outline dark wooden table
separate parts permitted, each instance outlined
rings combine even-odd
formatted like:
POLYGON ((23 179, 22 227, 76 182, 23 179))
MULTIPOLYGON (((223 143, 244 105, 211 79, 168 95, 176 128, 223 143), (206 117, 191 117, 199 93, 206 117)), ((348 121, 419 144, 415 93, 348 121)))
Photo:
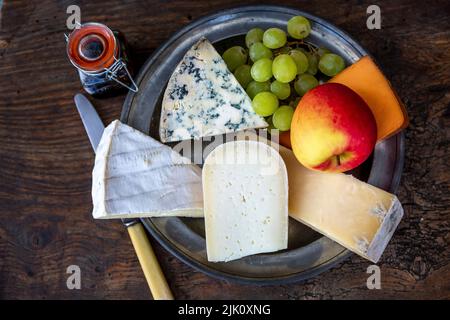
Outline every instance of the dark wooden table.
MULTIPOLYGON (((80 4, 83 21, 98 21, 120 30, 127 36, 139 65, 167 38, 191 21, 209 13, 245 3, 241 1, 70 1, 5 1, 1 11, 0 52, 0 299, 89 299, 93 298, 150 299, 150 294, 127 233, 119 221, 95 221, 91 216, 91 172, 94 156, 73 102, 73 95, 81 90, 77 74, 66 58, 64 36, 67 4, 80 4), (66 267, 74 264, 81 267, 81 290, 68 290, 66 286, 66 267)), ((381 9, 382 30, 366 29, 366 8, 374 1, 289 1, 279 0, 272 3, 294 6, 322 17, 348 32, 373 54, 381 64, 408 109, 412 121, 406 132, 406 159, 399 195, 405 210, 405 216, 380 262, 382 290, 368 290, 366 285, 368 261, 354 256, 333 269, 305 282, 279 286, 258 287, 215 280, 190 268, 169 254, 153 241, 156 253, 177 299, 223 299, 256 298, 260 299, 439 298, 450 299, 450 165, 450 1, 377 1, 381 9)), ((94 101, 103 120, 108 122, 119 117, 124 96, 94 101)), ((246 3, 261 3, 257 0, 246 3)))

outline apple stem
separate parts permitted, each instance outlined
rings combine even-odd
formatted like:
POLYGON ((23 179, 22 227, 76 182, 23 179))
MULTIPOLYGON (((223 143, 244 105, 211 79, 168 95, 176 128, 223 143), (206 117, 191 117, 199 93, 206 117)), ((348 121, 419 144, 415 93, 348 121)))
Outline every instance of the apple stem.
POLYGON ((341 164, 340 157, 338 154, 336 157, 337 159, 337 163, 339 167, 341 164))

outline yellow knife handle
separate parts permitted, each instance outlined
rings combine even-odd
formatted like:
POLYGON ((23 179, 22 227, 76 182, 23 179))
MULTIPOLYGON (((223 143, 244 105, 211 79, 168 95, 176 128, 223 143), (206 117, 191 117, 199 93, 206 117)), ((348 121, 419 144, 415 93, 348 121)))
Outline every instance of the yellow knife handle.
POLYGON ((135 223, 127 228, 139 261, 152 294, 155 300, 172 300, 174 299, 163 273, 159 264, 143 227, 141 223, 135 223))

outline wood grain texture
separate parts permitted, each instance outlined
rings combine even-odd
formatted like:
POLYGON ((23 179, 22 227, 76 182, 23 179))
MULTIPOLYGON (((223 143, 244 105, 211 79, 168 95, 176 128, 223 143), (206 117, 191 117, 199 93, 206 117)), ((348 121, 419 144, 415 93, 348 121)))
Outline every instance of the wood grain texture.
MULTIPOLYGON (((113 299, 151 299, 150 294, 127 233, 119 221, 94 221, 91 216, 91 172, 94 156, 73 102, 74 93, 81 92, 77 74, 66 58, 64 38, 67 5, 78 3, 82 9, 82 21, 99 21, 122 31, 129 40, 139 66, 165 40, 192 20, 222 9, 244 4, 257 4, 261 1, 94 1, 16 1, 5 1, 1 12, 0 50, 0 298, 7 299, 113 299), (82 273, 82 290, 66 289, 66 268, 73 263, 79 265, 82 273)), ((278 0, 271 3, 289 5, 323 17, 346 31, 368 49, 381 65, 407 107, 412 122, 406 132, 406 159, 399 195, 405 210, 405 216, 379 264, 382 271, 382 290, 366 289, 366 269, 370 263, 356 256, 313 279, 289 285, 258 287, 218 281, 193 270, 169 254, 153 241, 156 253, 176 298, 181 299, 304 299, 399 298, 450 299, 450 164, 450 19, 450 4, 447 0, 431 1, 407 0, 381 1, 382 29, 371 31, 366 28, 366 8, 372 1, 292 1, 278 0)), ((102 118, 106 123, 119 117, 124 96, 94 102, 102 118)))

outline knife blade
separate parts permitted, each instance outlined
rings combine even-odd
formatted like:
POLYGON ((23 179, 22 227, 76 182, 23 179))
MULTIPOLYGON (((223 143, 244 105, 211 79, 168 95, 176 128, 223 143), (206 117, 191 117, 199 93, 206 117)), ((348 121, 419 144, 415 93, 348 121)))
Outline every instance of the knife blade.
MULTIPOLYGON (((154 299, 159 300, 172 300, 173 296, 163 274, 140 220, 141 219, 122 219, 122 222, 128 231, 137 256, 154 299)), ((94 151, 95 152, 100 141, 105 127, 96 110, 89 100, 83 94, 75 94, 74 101, 91 144, 94 151)))
POLYGON ((90 102, 84 95, 80 94, 76 94, 74 98, 75 104, 80 115, 83 124, 86 131, 91 144, 95 152, 98 145, 100 141, 105 127, 97 112, 93 106, 90 102))

